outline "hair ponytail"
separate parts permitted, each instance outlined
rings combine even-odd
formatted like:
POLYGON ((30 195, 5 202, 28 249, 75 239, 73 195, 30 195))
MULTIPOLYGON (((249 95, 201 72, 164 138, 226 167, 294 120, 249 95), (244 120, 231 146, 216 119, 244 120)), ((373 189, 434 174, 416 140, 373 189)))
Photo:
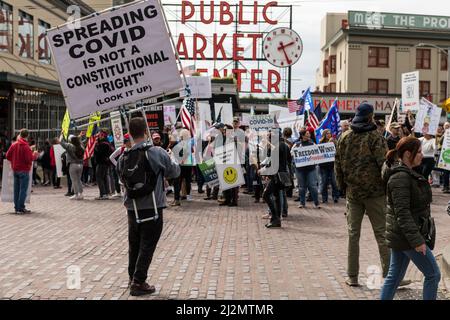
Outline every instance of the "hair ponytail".
POLYGON ((402 159, 406 151, 409 151, 411 154, 411 161, 415 158, 421 146, 421 142, 417 138, 409 136, 401 139, 400 140, 397 144, 395 149, 389 151, 386 156, 386 161, 387 159, 388 164, 392 165, 396 160, 401 159, 402 159))
POLYGON ((388 164, 392 165, 397 159, 398 161, 398 150, 396 149, 395 149, 388 151, 388 153, 386 155, 386 159, 388 163, 388 164))

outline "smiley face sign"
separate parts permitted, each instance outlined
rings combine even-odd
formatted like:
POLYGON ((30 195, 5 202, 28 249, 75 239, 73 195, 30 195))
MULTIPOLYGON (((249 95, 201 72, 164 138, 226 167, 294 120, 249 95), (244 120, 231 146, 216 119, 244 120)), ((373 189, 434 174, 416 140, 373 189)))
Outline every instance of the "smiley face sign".
POLYGON ((227 167, 223 172, 223 177, 224 181, 228 184, 233 184, 237 181, 238 177, 238 173, 236 169, 233 167, 227 167))

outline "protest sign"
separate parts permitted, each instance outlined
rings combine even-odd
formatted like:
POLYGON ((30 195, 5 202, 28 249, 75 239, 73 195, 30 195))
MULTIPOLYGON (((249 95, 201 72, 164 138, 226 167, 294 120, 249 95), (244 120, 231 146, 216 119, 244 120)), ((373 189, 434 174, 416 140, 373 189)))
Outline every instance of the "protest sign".
POLYGON ((226 190, 240 186, 245 184, 244 176, 240 162, 240 158, 237 151, 234 143, 230 143, 223 146, 216 147, 214 154, 214 159, 216 166, 217 173, 221 189, 226 190))
POLYGON ((175 56, 159 0, 148 0, 117 8, 113 10, 76 21, 81 26, 75 29, 72 24, 67 24, 48 31, 47 38, 55 60, 61 86, 71 118, 74 119, 89 115, 94 111, 107 110, 143 99, 180 90, 183 86, 179 73, 175 56))
POLYGON ((217 173, 215 165, 214 159, 210 159, 198 165, 202 175, 204 179, 204 182, 211 187, 211 186, 215 186, 219 184, 218 174, 217 173))
MULTIPOLYGON (((4 159, 3 162, 2 180, 1 197, 1 202, 14 202, 14 174, 12 169, 11 164, 8 160, 4 159)), ((31 190, 32 180, 32 173, 33 169, 31 169, 29 176, 29 185, 27 191, 26 203, 30 203, 31 190)))
POLYGON ((276 115, 274 114, 267 114, 265 115, 254 115, 250 117, 249 124, 250 129, 258 131, 267 131, 272 128, 276 125, 276 115))
POLYGON ((279 127, 283 130, 286 128, 291 128, 295 137, 296 134, 294 133, 298 133, 304 125, 304 115, 295 115, 291 114, 290 117, 287 117, 277 120, 279 127))
POLYGON ((68 138, 69 131, 70 125, 70 118, 68 110, 66 108, 66 110, 61 127, 61 133, 63 136, 66 141, 68 138))
POLYGON ((228 103, 215 103, 214 106, 215 113, 215 118, 214 122, 216 122, 219 116, 220 119, 217 121, 225 124, 232 125, 233 121, 233 113, 232 104, 228 103))
POLYGON ((199 113, 198 119, 200 131, 202 135, 202 137, 205 137, 207 130, 211 128, 212 124, 211 108, 209 103, 207 102, 198 102, 198 115, 199 113))
POLYGON ((336 149, 334 143, 330 142, 331 143, 326 143, 317 145, 307 146, 303 147, 303 146, 294 147, 291 152, 295 162, 296 167, 301 167, 319 164, 329 162, 334 162, 335 158, 336 149))
POLYGON ((438 163, 438 168, 450 171, 450 129, 447 129, 444 134, 444 139, 438 163))
POLYGON ((409 110, 416 112, 419 108, 420 101, 419 80, 419 71, 413 71, 415 72, 403 73, 402 76, 402 111, 405 112, 409 110))
POLYGON ((174 126, 175 124, 177 115, 176 114, 176 107, 172 105, 164 105, 164 125, 169 126, 174 126))
POLYGON ((414 132, 419 132, 417 133, 425 134, 436 135, 439 125, 442 109, 438 107, 429 101, 424 98, 420 99, 420 107, 416 116, 416 120, 414 128, 414 132))
POLYGON ((157 105, 159 106, 149 106, 146 112, 146 116, 149 130, 152 130, 163 131, 164 127, 165 120, 164 119, 164 110, 162 105, 157 105))
POLYGON ((110 116, 111 118, 111 125, 114 141, 115 147, 116 149, 122 146, 123 144, 124 137, 123 136, 123 130, 121 116, 119 112, 111 112, 110 116))
POLYGON ((63 177, 62 166, 62 161, 61 157, 65 150, 60 144, 54 144, 53 147, 56 165, 57 177, 63 177))
POLYGON ((293 113, 290 113, 288 108, 285 106, 281 106, 273 105, 269 104, 269 114, 273 113, 278 112, 278 116, 277 119, 282 119, 291 117, 296 114, 293 113))
POLYGON ((249 126, 249 122, 251 117, 251 114, 247 113, 242 113, 241 116, 241 125, 244 126, 249 126))
POLYGON ((188 77, 186 78, 187 84, 188 85, 191 92, 190 98, 203 99, 209 99, 212 97, 211 82, 211 78, 207 76, 191 76, 193 77, 188 77))

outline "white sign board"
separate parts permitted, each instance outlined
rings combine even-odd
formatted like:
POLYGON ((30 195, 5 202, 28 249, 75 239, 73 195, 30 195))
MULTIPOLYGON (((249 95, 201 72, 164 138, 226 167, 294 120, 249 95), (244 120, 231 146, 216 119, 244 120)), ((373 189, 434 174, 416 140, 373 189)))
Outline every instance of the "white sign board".
POLYGON ((216 147, 214 153, 214 160, 216 164, 216 169, 219 180, 220 188, 223 190, 227 190, 233 188, 238 187, 246 183, 245 181, 243 173, 238 154, 234 143, 229 143, 224 146, 216 147))
POLYGON ((405 112, 409 110, 416 112, 419 108, 420 99, 419 84, 419 71, 413 71, 415 72, 403 73, 402 76, 402 105, 403 107, 402 111, 405 112))
POLYGON ((57 177, 63 177, 62 166, 62 161, 61 157, 65 150, 60 144, 54 144, 53 147, 56 165, 57 177))
POLYGON ((198 118, 200 131, 202 135, 202 137, 205 137, 206 133, 211 127, 213 123, 212 121, 211 110, 210 104, 207 102, 198 102, 198 110, 199 116, 198 118))
MULTIPOLYGON (((14 174, 12 170, 11 164, 8 160, 4 159, 3 162, 2 180, 1 197, 1 202, 14 202, 14 174)), ((31 168, 29 178, 29 184, 27 192, 26 203, 30 203, 31 190, 32 180, 32 170, 31 168)))
POLYGON ((437 167, 445 170, 450 171, 450 129, 447 129, 444 134, 444 139, 437 167))
POLYGON ((273 105, 269 104, 269 113, 272 113, 279 112, 277 119, 280 119, 292 117, 295 113, 291 113, 289 112, 289 108, 285 106, 281 106, 273 105))
POLYGON ((176 107, 173 105, 164 105, 164 124, 168 126, 168 125, 173 126, 175 125, 177 115, 176 114, 176 107))
POLYGON ((291 113, 291 116, 287 118, 280 119, 279 118, 278 123, 281 129, 283 130, 286 128, 291 128, 293 133, 293 137, 297 137, 301 129, 304 125, 304 115, 292 115, 291 113))
POLYGON ((232 125, 233 121, 233 115, 232 104, 228 103, 215 103, 214 106, 215 113, 215 117, 214 122, 216 122, 219 115, 220 114, 221 121, 220 122, 225 124, 232 125))
POLYGON ((241 116, 241 121, 240 121, 242 126, 249 126, 249 122, 251 117, 251 114, 247 113, 242 113, 241 116))
POLYGON ((274 114, 267 114, 265 115, 254 115, 250 117, 249 124, 250 129, 260 131, 267 131, 272 128, 276 125, 276 115, 274 114))
POLYGON ((111 121, 111 125, 114 141, 115 147, 116 149, 122 146, 124 141, 123 130, 121 119, 121 116, 119 112, 112 112, 110 113, 111 121))
POLYGON ((441 116, 442 109, 438 107, 424 98, 420 99, 420 107, 416 116, 415 126, 414 127, 414 131, 419 133, 424 134, 436 135, 438 129, 441 116))
POLYGON ((319 144, 319 145, 293 147, 291 151, 296 167, 301 167, 319 164, 329 162, 334 162, 335 158, 336 149, 334 143, 330 142, 330 143, 319 144))
POLYGON ((126 6, 79 21, 80 27, 75 29, 67 24, 49 31, 47 36, 55 61, 62 89, 71 118, 74 119, 86 116, 96 111, 108 110, 125 104, 134 102, 142 99, 180 90, 183 86, 160 4, 158 0, 148 0, 126 6))
POLYGON ((190 98, 203 99, 208 99, 212 98, 211 82, 211 78, 207 76, 193 76, 191 77, 187 77, 186 80, 191 92, 190 98))

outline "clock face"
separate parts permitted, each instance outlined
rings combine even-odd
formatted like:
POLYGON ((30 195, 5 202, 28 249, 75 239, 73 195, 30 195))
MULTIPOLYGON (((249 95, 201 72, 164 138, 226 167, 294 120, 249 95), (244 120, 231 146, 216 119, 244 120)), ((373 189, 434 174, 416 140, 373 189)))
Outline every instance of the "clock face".
POLYGON ((303 45, 300 36, 293 30, 286 28, 278 28, 269 32, 266 36, 263 42, 263 52, 267 61, 273 65, 279 67, 289 67, 296 63, 299 59, 303 50, 303 45))

